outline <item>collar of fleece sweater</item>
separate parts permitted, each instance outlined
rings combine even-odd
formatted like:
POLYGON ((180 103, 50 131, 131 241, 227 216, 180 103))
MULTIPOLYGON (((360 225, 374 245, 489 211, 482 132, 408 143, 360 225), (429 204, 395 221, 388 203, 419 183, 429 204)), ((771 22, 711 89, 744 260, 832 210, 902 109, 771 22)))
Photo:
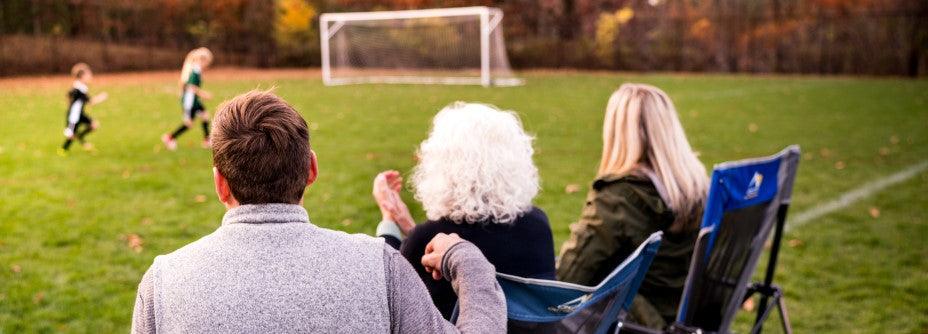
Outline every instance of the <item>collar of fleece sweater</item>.
POLYGON ((228 210, 225 214, 222 220, 222 225, 237 224, 259 224, 282 223, 310 223, 307 212, 301 205, 276 203, 274 204, 252 204, 242 205, 228 210))

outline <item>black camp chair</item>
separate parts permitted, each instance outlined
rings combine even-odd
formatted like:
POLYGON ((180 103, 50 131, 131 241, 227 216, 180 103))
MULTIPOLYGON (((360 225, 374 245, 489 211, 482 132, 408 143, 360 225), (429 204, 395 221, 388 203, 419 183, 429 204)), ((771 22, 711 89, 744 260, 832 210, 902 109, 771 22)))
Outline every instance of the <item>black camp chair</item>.
MULTIPOLYGON (((772 282, 776 265, 787 212, 800 156, 799 146, 790 146, 774 156, 723 163, 715 166, 701 230, 696 243, 689 273, 675 323, 666 332, 672 333, 729 333, 733 319, 744 301, 758 293, 760 301, 752 333, 760 333, 764 322, 775 306, 779 312, 784 333, 792 332, 781 289, 772 282), (764 281, 748 284, 771 232, 774 236, 764 281)), ((621 331, 633 333, 661 333, 627 323, 621 331)))

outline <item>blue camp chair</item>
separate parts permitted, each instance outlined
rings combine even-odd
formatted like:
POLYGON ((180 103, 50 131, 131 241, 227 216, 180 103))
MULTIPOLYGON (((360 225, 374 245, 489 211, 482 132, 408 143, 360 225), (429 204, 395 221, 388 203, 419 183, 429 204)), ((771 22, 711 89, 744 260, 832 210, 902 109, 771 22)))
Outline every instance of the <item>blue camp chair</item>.
POLYGON ((605 333, 612 328, 621 328, 624 316, 630 306, 659 246, 662 233, 657 231, 644 242, 597 286, 585 286, 557 281, 525 278, 498 273, 498 281, 506 296, 510 333, 526 332, 533 333, 605 333))
MULTIPOLYGON (((672 333, 728 333, 735 315, 745 300, 757 293, 761 297, 752 333, 759 333, 774 305, 779 311, 784 333, 792 332, 781 290, 772 281, 800 154, 799 146, 790 146, 777 154, 763 158, 723 163, 715 166, 701 229, 695 245, 693 257, 675 323, 666 332, 672 333), (772 231, 773 237, 764 282, 748 284, 756 268, 757 262, 772 231)), ((629 324, 622 331, 634 333, 655 333, 657 332, 629 324)))

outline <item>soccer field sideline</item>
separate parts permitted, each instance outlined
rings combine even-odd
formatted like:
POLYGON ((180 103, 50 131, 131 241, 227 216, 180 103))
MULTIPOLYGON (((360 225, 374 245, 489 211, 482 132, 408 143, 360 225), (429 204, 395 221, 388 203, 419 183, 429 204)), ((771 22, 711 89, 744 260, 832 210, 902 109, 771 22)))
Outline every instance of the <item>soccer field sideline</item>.
POLYGON ((809 224, 826 215, 846 208, 858 202, 895 185, 911 179, 928 169, 928 160, 924 160, 902 170, 867 183, 844 193, 840 196, 832 200, 818 204, 808 210, 800 212, 788 220, 784 228, 785 232, 789 232, 804 225, 809 224))
MULTIPOLYGON (((928 304, 919 297, 928 294, 923 240, 928 234, 919 205, 924 205, 925 169, 901 180, 797 225, 795 219, 871 184, 925 162, 926 81, 818 77, 667 74, 650 75, 626 73, 528 71, 526 86, 507 88, 369 85, 322 87, 316 70, 272 71, 221 69, 206 73, 206 88, 217 96, 207 104, 212 112, 221 101, 256 87, 277 87, 277 92, 295 106, 314 127, 314 147, 323 159, 323 180, 309 190, 306 203, 315 224, 352 233, 372 233, 378 211, 369 197, 370 179, 382 169, 410 170, 416 145, 427 135, 429 119, 443 104, 456 100, 488 102, 519 113, 527 129, 537 136, 536 163, 542 176, 542 191, 536 202, 549 215, 558 245, 566 238, 569 223, 575 220, 598 155, 603 105, 611 90, 628 81, 647 82, 665 89, 677 103, 682 121, 707 168, 714 163, 770 154, 787 144, 798 143, 803 149, 793 207, 776 280, 785 288, 795 327, 801 332, 855 331, 919 333, 928 326, 928 304), (883 213, 877 219, 867 213, 875 206, 883 213), (378 119, 376 129, 364 125, 378 119)), ((180 112, 175 92, 176 72, 102 74, 91 91, 111 93, 111 99, 90 113, 103 121, 103 128, 89 138, 100 150, 92 155, 78 150, 64 160, 52 154, 61 141, 62 92, 69 84, 67 77, 0 79, 0 103, 19 107, 0 112, 0 185, 1 216, 9 218, 0 222, 0 332, 121 332, 127 327, 136 284, 154 255, 167 253, 214 230, 222 207, 212 202, 208 152, 195 147, 202 135, 196 131, 184 136, 179 152, 152 151, 160 133, 178 125, 180 112), (127 245, 130 235, 143 242, 136 252, 127 245)))

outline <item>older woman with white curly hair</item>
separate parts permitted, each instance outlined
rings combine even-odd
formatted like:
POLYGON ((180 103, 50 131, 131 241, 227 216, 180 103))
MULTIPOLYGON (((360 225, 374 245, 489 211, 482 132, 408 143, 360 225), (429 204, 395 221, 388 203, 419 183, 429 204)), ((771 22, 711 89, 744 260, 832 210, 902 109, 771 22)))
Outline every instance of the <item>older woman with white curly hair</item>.
POLYGON ((438 233, 454 233, 476 245, 499 272, 527 277, 554 279, 555 265, 553 238, 547 217, 541 209, 533 206, 532 201, 539 191, 538 171, 533 162, 532 136, 526 134, 516 114, 484 104, 456 102, 444 108, 434 118, 431 133, 418 150, 419 161, 412 174, 412 186, 415 191, 415 199, 421 202, 428 221, 417 226, 399 195, 402 185, 400 174, 394 170, 380 173, 374 181, 374 194, 383 215, 377 234, 399 249, 422 277, 435 304, 446 318, 450 316, 457 298, 449 282, 442 280, 422 266, 420 260, 430 239, 438 233))

